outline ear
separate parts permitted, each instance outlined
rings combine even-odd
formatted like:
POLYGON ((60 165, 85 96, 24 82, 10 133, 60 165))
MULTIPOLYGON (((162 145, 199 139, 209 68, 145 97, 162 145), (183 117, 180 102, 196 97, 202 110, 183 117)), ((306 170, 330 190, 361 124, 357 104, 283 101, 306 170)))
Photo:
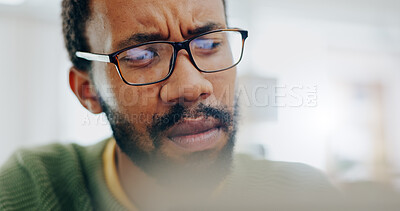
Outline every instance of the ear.
POLYGON ((90 74, 85 71, 78 70, 77 68, 73 67, 71 69, 70 67, 69 77, 69 81, 70 87, 73 92, 76 96, 80 102, 86 109, 95 114, 98 114, 102 112, 102 111, 98 97, 93 83, 90 79, 89 75, 90 74))

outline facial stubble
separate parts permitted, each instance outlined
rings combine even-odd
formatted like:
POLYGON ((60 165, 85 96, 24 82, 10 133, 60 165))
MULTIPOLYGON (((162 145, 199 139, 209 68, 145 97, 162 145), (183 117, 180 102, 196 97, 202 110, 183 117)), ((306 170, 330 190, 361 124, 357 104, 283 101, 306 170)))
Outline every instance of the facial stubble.
POLYGON ((179 104, 174 104, 166 114, 153 114, 151 122, 146 122, 133 118, 129 118, 129 115, 121 113, 112 109, 100 98, 101 106, 109 121, 113 132, 114 137, 121 151, 127 155, 133 163, 143 170, 146 174, 156 179, 158 183, 165 186, 194 187, 213 187, 217 185, 230 173, 232 166, 232 159, 235 142, 236 126, 236 121, 238 114, 238 107, 236 102, 231 112, 226 106, 215 107, 201 103, 195 108, 189 108, 179 104), (183 156, 185 162, 178 162, 165 155, 162 151, 164 134, 170 128, 183 121, 184 118, 198 118, 196 117, 213 118, 220 122, 220 129, 226 137, 226 143, 217 154, 212 150, 208 150, 190 153, 183 156), (147 124, 147 134, 142 134, 136 129, 135 124, 147 124), (153 146, 152 150, 144 150, 144 141, 151 141, 153 146))

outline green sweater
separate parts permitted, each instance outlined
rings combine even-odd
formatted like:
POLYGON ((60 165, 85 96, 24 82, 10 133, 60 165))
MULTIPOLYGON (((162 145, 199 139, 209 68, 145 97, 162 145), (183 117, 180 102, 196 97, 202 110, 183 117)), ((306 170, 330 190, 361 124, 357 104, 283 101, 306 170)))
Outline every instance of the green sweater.
MULTIPOLYGON (((108 139, 92 146, 85 147, 74 144, 53 144, 33 149, 23 149, 15 153, 0 169, 0 210, 124 210, 123 206, 116 200, 107 187, 104 177, 102 155, 108 139)), ((287 199, 300 198, 304 196, 310 198, 308 193, 323 194, 330 194, 334 192, 329 183, 321 173, 312 168, 302 164, 254 160, 246 156, 236 156, 232 173, 227 179, 221 194, 221 204, 232 203, 232 199, 242 200, 252 205, 261 203, 266 206, 270 203, 275 203, 278 196, 287 199)))

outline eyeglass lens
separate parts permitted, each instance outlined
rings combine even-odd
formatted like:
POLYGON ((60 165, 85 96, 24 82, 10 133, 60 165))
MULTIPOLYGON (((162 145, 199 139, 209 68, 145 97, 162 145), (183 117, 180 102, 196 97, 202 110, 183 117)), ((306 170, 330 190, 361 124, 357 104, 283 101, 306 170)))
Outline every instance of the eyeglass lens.
MULTIPOLYGON (((171 44, 165 43, 153 43, 129 49, 118 54, 119 67, 122 77, 128 82, 134 84, 139 84, 152 83, 163 79, 168 76, 172 65, 171 63, 174 52, 174 48, 171 44)), ((191 54, 195 63, 200 70, 212 72, 227 69, 237 64, 240 60, 242 53, 242 37, 240 32, 234 31, 222 31, 208 34, 198 37, 190 42, 190 48, 191 54)))

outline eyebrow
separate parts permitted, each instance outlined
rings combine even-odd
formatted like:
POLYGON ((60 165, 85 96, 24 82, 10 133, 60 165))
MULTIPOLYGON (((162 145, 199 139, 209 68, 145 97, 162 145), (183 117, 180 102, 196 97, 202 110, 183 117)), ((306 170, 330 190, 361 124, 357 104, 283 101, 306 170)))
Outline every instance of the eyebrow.
MULTIPOLYGON (((128 47, 134 45, 147 42, 158 41, 163 40, 167 40, 167 38, 159 33, 138 33, 134 34, 128 38, 121 41, 117 44, 117 48, 119 49, 123 49, 128 47)), ((188 33, 190 36, 194 36, 203 33, 210 31, 224 28, 223 25, 217 23, 211 22, 209 22, 204 25, 196 28, 193 30, 189 30, 188 33)))
POLYGON ((198 27, 193 30, 189 30, 188 34, 194 36, 192 35, 196 35, 210 31, 224 28, 223 25, 216 23, 212 22, 208 22, 208 23, 200 27, 198 27))

